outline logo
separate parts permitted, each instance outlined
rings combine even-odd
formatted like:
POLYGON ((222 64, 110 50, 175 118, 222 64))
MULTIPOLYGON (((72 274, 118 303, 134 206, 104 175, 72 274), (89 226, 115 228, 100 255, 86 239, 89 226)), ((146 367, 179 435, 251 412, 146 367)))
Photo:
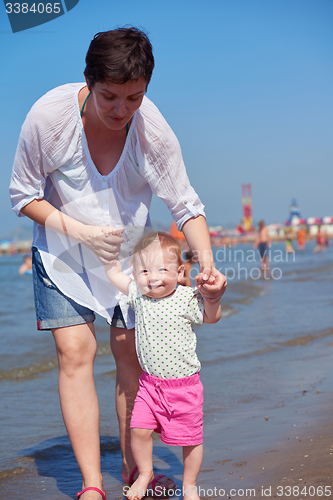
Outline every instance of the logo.
POLYGON ((30 0, 26 1, 10 2, 4 0, 4 3, 11 27, 13 33, 19 32, 25 30, 44 24, 61 16, 73 9, 78 4, 79 0, 60 0, 54 1, 40 0, 34 1, 30 0))

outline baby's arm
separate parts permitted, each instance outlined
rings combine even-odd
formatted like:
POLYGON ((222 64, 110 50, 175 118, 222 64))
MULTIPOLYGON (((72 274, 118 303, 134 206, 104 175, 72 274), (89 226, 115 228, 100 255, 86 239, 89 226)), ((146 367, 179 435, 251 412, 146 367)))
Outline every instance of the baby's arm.
POLYGON ((122 272, 120 261, 117 259, 108 264, 104 264, 104 269, 107 277, 114 287, 116 288, 125 295, 129 295, 129 287, 131 282, 131 278, 129 276, 122 272))
POLYGON ((214 303, 206 300, 204 296, 204 312, 203 321, 206 323, 214 323, 218 322, 221 317, 221 306, 219 298, 218 301, 214 303))
POLYGON ((203 285, 201 284, 197 284, 197 288, 198 288, 203 298, 204 302, 204 308, 203 321, 206 323, 214 323, 218 322, 221 316, 221 310, 220 297, 213 299, 209 293, 211 292, 210 288, 215 286, 215 282, 211 283, 207 282, 203 285), (208 293, 208 295, 205 294, 208 293))
MULTIPOLYGON (((131 282, 131 278, 129 276, 122 272, 122 268, 119 259, 115 259, 109 263, 104 265, 104 269, 107 277, 114 287, 116 288, 125 295, 129 295, 129 287, 131 282)), ((110 234, 112 235, 121 236, 122 230, 114 231, 110 234)), ((109 236, 107 227, 104 231, 106 236, 109 236)))

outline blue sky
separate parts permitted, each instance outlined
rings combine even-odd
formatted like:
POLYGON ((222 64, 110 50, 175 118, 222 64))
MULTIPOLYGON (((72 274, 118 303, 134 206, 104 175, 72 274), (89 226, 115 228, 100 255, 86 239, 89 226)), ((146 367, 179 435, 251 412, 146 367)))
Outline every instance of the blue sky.
MULTIPOLYGON (((10 174, 20 128, 32 104, 48 90, 64 83, 83 81, 84 57, 94 33, 129 24, 144 28, 152 41, 156 65, 147 95, 160 109, 179 139, 190 180, 206 207, 207 220, 210 225, 238 223, 242 216, 241 201, 241 183, 252 183, 254 219, 264 218, 267 223, 285 221, 292 198, 297 198, 303 217, 333 215, 332 191, 333 183, 333 0, 128 0, 123 2, 110 0, 80 0, 77 6, 63 16, 39 27, 13 34, 3 4, 0 8, 1 111, 0 134, 1 147, 0 190, 0 236, 22 222, 11 211, 8 193, 10 174)), ((154 200, 151 211, 151 220, 169 224, 172 220, 161 200, 154 200)))

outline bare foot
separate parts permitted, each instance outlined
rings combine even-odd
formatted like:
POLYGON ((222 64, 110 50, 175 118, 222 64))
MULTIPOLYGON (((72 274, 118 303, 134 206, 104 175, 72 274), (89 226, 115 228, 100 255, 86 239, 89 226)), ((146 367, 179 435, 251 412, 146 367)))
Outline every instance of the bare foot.
POLYGON ((132 485, 126 494, 126 495, 129 500, 141 500, 146 494, 147 489, 150 482, 154 480, 154 476, 152 472, 151 473, 147 475, 142 475, 141 473, 132 485))
MULTIPOLYGON (((173 490, 176 488, 176 484, 172 478, 165 475, 161 475, 161 474, 155 472, 154 475, 153 479, 151 479, 149 483, 150 483, 156 478, 158 478, 155 484, 155 488, 158 487, 158 489, 162 492, 169 490, 173 490)), ((134 477, 137 479, 138 477, 138 473, 137 471, 134 477)), ((124 480, 125 484, 128 484, 125 479, 124 480)), ((163 498, 163 496, 161 493, 161 498, 163 498)))

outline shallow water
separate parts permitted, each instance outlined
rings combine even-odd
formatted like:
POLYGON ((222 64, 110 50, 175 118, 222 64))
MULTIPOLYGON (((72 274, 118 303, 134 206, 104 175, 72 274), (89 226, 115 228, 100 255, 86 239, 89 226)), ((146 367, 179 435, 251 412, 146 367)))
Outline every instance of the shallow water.
MULTIPOLYGON (((309 243, 304 252, 296 252, 295 260, 283 254, 283 245, 272 246, 271 266, 274 277, 258 279, 259 262, 251 260, 250 247, 215 249, 217 265, 228 277, 228 290, 223 300, 223 314, 219 324, 197 326, 198 354, 202 364, 201 378, 205 388, 205 457, 198 484, 220 486, 233 478, 225 472, 227 464, 256 451, 274 441, 280 433, 291 429, 294 413, 303 409, 309 422, 318 415, 317 400, 330 390, 333 373, 331 358, 333 351, 333 252, 331 247, 325 254, 313 254, 313 245, 309 243)), ((36 331, 31 275, 19 276, 17 270, 22 261, 22 256, 3 256, 0 260, 1 293, 0 308, 0 393, 1 403, 0 498, 41 499, 60 499, 73 498, 80 487, 80 475, 63 424, 57 395, 57 363, 51 333, 36 331)), ((101 409, 101 434, 102 468, 106 488, 112 498, 122 498, 118 433, 114 404, 115 382, 115 367, 109 346, 109 329, 104 320, 99 317, 95 323, 99 348, 95 366, 96 383, 101 409)), ((181 450, 165 446, 156 439, 154 451, 155 466, 159 471, 163 469, 181 485, 181 450)))

